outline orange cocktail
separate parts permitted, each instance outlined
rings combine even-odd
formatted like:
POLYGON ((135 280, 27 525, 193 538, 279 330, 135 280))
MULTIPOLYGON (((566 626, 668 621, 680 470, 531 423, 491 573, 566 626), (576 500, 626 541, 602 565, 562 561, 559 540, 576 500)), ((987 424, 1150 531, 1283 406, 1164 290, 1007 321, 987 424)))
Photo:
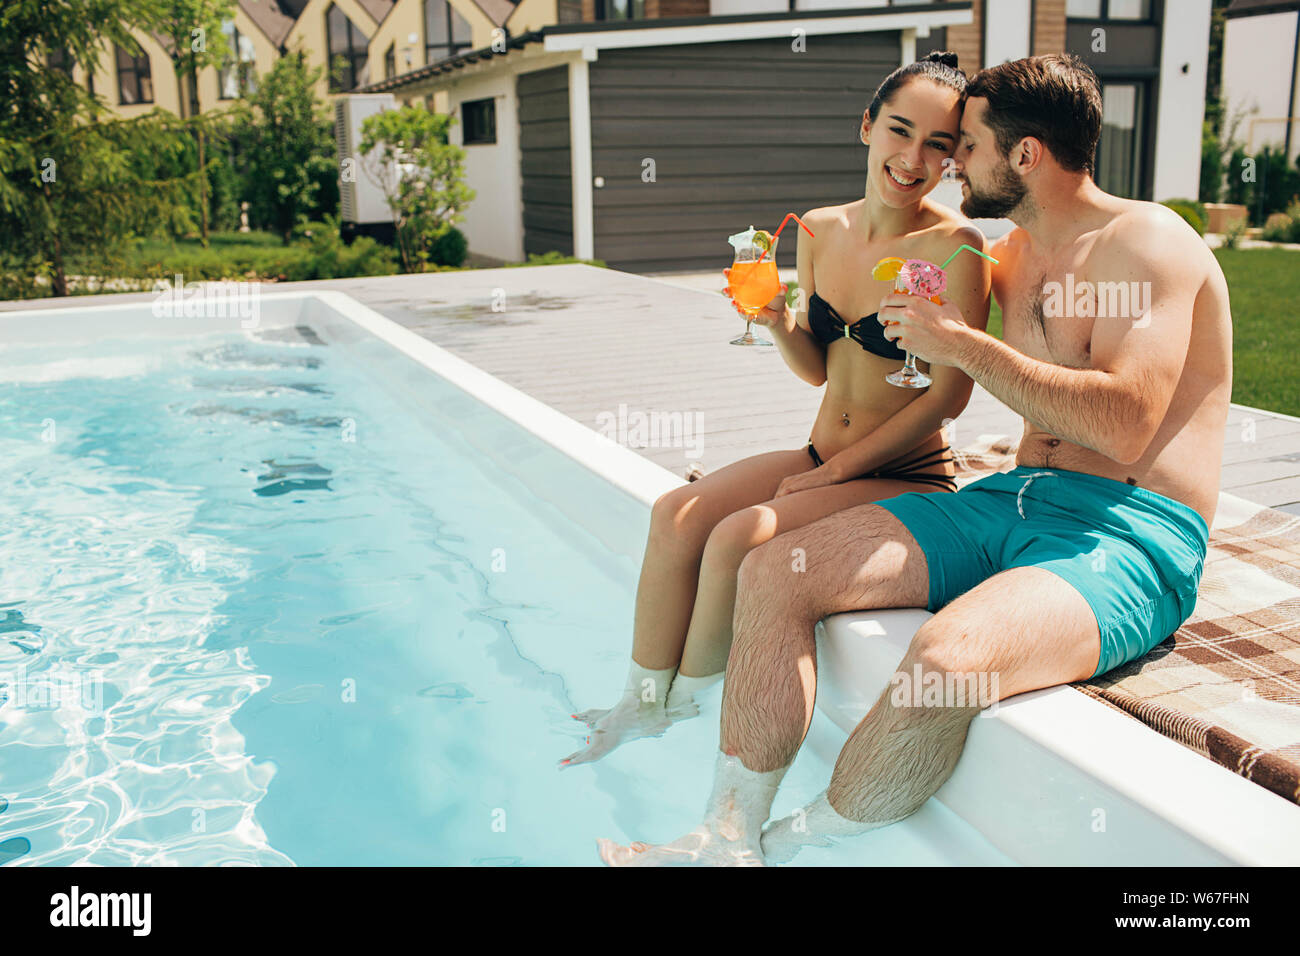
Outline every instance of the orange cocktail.
POLYGON ((780 293, 780 283, 775 258, 767 258, 762 261, 752 262, 734 262, 729 273, 729 286, 734 299, 748 315, 755 315, 774 298, 780 293))
POLYGON ((776 248, 780 233, 792 218, 812 236, 811 231, 791 212, 785 218, 774 234, 755 229, 752 225, 746 231, 727 237, 734 250, 733 265, 725 272, 728 278, 728 287, 724 290, 745 315, 747 321, 745 333, 729 343, 742 346, 772 347, 774 342, 753 335, 751 326, 754 318, 785 290, 779 279, 776 261, 776 248))

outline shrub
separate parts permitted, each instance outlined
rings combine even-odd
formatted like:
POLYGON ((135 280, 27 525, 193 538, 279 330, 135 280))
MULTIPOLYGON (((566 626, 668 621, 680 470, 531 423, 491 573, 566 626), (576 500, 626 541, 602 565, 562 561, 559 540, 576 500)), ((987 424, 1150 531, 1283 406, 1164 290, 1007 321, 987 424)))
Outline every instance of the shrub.
POLYGON ((1283 210, 1294 203, 1300 191, 1300 173, 1288 163, 1284 150, 1265 147, 1256 157, 1256 181, 1253 186, 1251 213, 1259 218, 1265 219, 1271 213, 1283 210))
POLYGON ((600 268, 607 268, 607 264, 603 260, 595 259, 582 259, 556 251, 551 251, 543 254, 530 254, 526 262, 508 263, 503 267, 517 267, 564 264, 585 264, 600 268))
POLYGON ((464 182, 465 151, 449 142, 448 132, 455 118, 409 105, 396 110, 386 110, 366 118, 362 123, 361 166, 363 173, 382 190, 393 216, 397 248, 404 272, 425 271, 433 237, 440 237, 464 217, 464 209, 476 195, 464 182))
POLYGON ((396 251, 365 236, 357 237, 349 247, 340 237, 337 220, 330 219, 323 223, 311 224, 311 229, 305 230, 306 243, 292 247, 303 251, 302 257, 288 262, 282 278, 288 281, 394 274, 398 271, 396 251))
POLYGON ((308 67, 301 52, 278 57, 271 70, 259 78, 257 91, 235 103, 228 139, 229 154, 240 177, 238 201, 249 201, 250 225, 276 232, 287 246, 294 226, 306 218, 337 207, 337 188, 328 185, 339 173, 329 108, 316 98, 316 86, 322 70, 308 67))
POLYGON ((1267 241, 1285 243, 1300 243, 1300 204, 1293 204, 1286 213, 1274 213, 1268 217, 1262 232, 1262 238, 1267 241))
POLYGON ((1222 192, 1224 176, 1225 150, 1214 124, 1208 117, 1212 110, 1216 108, 1216 104, 1207 104, 1207 119, 1203 122, 1201 152, 1199 195, 1203 202, 1218 202, 1222 192))
POLYGON ((1247 224, 1245 218, 1231 220, 1227 225, 1223 237, 1222 247, 1230 249, 1236 249, 1239 245, 1240 241, 1244 236, 1247 228, 1247 224))
POLYGON ((1179 214, 1200 235, 1204 235, 1207 217, 1204 205, 1194 200, 1184 199, 1171 199, 1163 202, 1162 204, 1179 214))
POLYGON ((1245 175, 1247 163, 1251 158, 1243 146, 1238 145, 1233 150, 1228 162, 1225 181, 1226 186, 1223 194, 1223 202, 1252 207, 1253 183, 1247 180, 1245 175))
POLYGON ((338 233, 337 222, 316 223, 289 246, 281 245, 278 237, 267 233, 213 233, 208 249, 191 242, 177 243, 155 240, 137 241, 130 246, 122 263, 107 266, 101 258, 75 260, 79 274, 106 278, 172 281, 178 272, 185 282, 255 278, 287 281, 392 274, 397 271, 395 252, 367 237, 359 237, 350 248, 344 245, 338 233))
POLYGON ((428 261, 437 266, 458 268, 463 265, 468 253, 468 241, 461 231, 453 227, 428 243, 428 261))

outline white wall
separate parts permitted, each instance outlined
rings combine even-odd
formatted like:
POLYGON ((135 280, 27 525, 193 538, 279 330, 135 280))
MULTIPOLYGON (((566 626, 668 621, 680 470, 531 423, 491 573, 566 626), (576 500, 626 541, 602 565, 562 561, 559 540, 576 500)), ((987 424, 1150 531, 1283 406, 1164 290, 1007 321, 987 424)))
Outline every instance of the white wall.
POLYGON ((1201 132, 1204 115, 1204 89, 1206 84, 1211 0, 1180 0, 1177 4, 1167 4, 1162 37, 1153 197, 1156 202, 1172 198, 1196 198, 1199 189, 1201 132), (1185 64, 1188 72, 1181 72, 1185 64))
MULTIPOLYGON (((1295 54, 1296 22, 1300 12, 1291 11, 1226 20, 1223 60, 1222 90, 1229 118, 1239 109, 1251 110, 1254 116, 1275 121, 1251 123, 1249 114, 1243 120, 1237 134, 1252 153, 1269 144, 1280 145, 1285 141, 1285 124, 1276 120, 1287 116, 1290 94, 1290 82, 1295 54)), ((1300 130, 1293 131, 1292 157, 1300 150, 1300 130)))
POLYGON ((458 109, 461 102, 493 97, 496 102, 496 144, 464 146, 466 184, 476 191, 476 196, 467 209, 465 221, 458 227, 465 234, 471 252, 509 261, 523 260, 522 187, 520 173, 518 110, 514 72, 500 70, 494 75, 470 76, 456 81, 448 88, 447 110, 456 110, 457 122, 452 128, 451 141, 461 146, 464 134, 458 109))
POLYGON ((994 66, 1010 60, 1019 59, 1030 55, 1031 5, 1030 0, 985 0, 985 37, 984 66, 994 66))
POLYGON ((710 0, 710 14, 716 16, 787 12, 789 8, 787 0, 710 0))

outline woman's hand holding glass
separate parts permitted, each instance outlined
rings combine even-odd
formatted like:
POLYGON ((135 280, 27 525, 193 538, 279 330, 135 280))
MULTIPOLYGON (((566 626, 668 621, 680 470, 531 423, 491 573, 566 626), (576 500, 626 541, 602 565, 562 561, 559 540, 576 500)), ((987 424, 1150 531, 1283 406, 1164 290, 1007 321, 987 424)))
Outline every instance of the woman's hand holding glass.
MULTIPOLYGON (((735 299, 729 285, 722 290, 730 299, 734 309, 748 321, 781 332, 790 333, 795 327, 793 314, 787 307, 787 287, 785 283, 780 283, 778 292, 772 299, 756 312, 749 312, 735 299)), ((731 268, 723 269, 724 276, 730 281, 731 268)))

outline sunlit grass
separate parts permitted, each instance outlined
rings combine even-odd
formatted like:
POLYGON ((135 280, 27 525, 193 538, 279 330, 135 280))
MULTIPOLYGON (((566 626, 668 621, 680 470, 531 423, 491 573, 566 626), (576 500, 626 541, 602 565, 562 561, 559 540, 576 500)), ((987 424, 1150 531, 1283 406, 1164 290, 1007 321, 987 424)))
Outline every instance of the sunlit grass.
MULTIPOLYGON (((1232 400, 1237 403, 1293 415, 1300 415, 1300 251, 1285 249, 1214 250, 1228 282, 1233 321, 1234 382, 1232 400)), ((990 309, 988 333, 1002 339, 1002 311, 995 300, 990 309)))

